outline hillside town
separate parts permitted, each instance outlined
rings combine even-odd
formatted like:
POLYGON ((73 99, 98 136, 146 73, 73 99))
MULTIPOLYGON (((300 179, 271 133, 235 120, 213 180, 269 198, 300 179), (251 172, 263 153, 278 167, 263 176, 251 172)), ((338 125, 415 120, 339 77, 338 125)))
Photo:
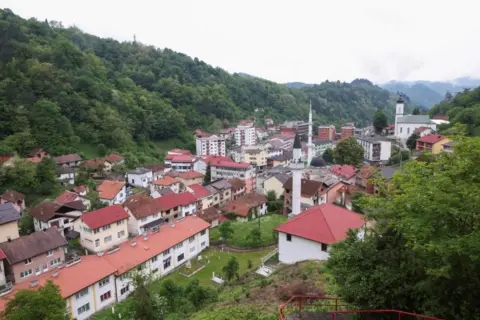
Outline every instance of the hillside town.
MULTIPOLYGON (((197 129, 193 134, 196 150, 174 149, 167 151, 163 162, 125 170, 125 159, 122 155, 113 153, 101 158, 84 159, 76 153, 53 157, 40 146, 29 153, 26 161, 40 163, 45 157, 55 161, 58 183, 63 191, 54 198, 43 199, 27 207, 27 195, 14 190, 7 190, 0 195, 0 297, 0 309, 4 309, 8 299, 21 289, 34 289, 50 280, 59 287, 71 317, 80 320, 87 319, 98 312, 123 300, 134 290, 128 275, 137 270, 161 278, 198 258, 211 245, 210 232, 227 222, 246 223, 270 215, 285 216, 285 221, 272 230, 278 233, 278 241, 270 256, 277 254, 279 264, 293 264, 308 260, 328 260, 331 246, 345 239, 349 229, 358 230, 361 238, 370 226, 361 212, 355 212, 355 199, 364 194, 379 195, 376 179, 387 181, 402 169, 401 164, 389 165, 394 149, 407 150, 412 154, 452 152, 454 141, 436 133, 438 121, 423 115, 404 115, 404 103, 401 97, 397 101, 395 123, 376 133, 372 127, 356 128, 354 123, 347 123, 338 130, 332 125, 319 126, 314 137, 311 105, 308 121, 288 121, 277 125, 272 119, 264 119, 264 126, 257 126, 257 119, 242 120, 234 127, 211 133, 197 129), (364 149, 361 163, 334 163, 323 156, 346 141, 351 141, 364 149), (21 235, 19 224, 23 216, 33 219, 33 230, 21 235), (78 184, 79 175, 87 173, 95 185, 78 184), (404 147, 412 133, 418 134, 413 151, 404 147), (273 209, 271 203, 281 203, 273 209)), ((268 277, 275 268, 262 263, 256 273, 268 277)), ((2 157, 2 166, 15 166, 13 157, 2 157)), ((213 276, 212 281, 221 283, 223 279, 213 276)))

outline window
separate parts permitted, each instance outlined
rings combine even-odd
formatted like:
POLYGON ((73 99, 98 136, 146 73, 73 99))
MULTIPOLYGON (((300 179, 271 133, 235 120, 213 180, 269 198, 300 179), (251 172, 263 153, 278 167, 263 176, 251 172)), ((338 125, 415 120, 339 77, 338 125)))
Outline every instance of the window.
POLYGON ((44 264, 43 267, 43 271, 45 271, 43 272, 48 271, 48 264, 44 264))
POLYGON ((191 247, 190 249, 190 253, 192 253, 196 251, 196 248, 195 247, 191 247))
POLYGON ((129 272, 127 272, 119 276, 119 279, 122 281, 128 279, 130 276, 129 272))
POLYGON ((183 247, 183 242, 181 242, 173 247, 175 248, 173 249, 178 249, 182 247, 183 247))
POLYGON ((99 282, 99 286, 100 288, 110 283, 110 278, 108 277, 103 279, 99 282))
POLYGON ((178 218, 178 214, 175 214, 174 217, 176 220, 178 218))
POLYGON ((56 259, 50 261, 50 266, 54 266, 60 263, 60 258, 56 258, 56 259))
POLYGON ((193 236, 189 238, 189 243, 190 243, 194 242, 195 238, 195 236, 193 236))
POLYGON ((104 243, 107 243, 112 241, 112 236, 108 236, 104 238, 104 243))
POLYGON ((163 252, 163 256, 165 256, 170 254, 170 249, 167 249, 167 250, 163 252))
POLYGON ((400 127, 400 133, 402 133, 402 129, 404 128, 400 127))
POLYGON ((79 315, 90 310, 90 308, 89 303, 86 304, 77 309, 77 312, 79 315))
POLYGON ((158 256, 154 256, 156 257, 151 258, 151 263, 153 263, 157 261, 158 260, 158 256))
POLYGON ((146 263, 141 263, 143 264, 140 264, 137 268, 138 271, 140 271, 146 268, 146 263))
POLYGON ((100 230, 101 229, 97 228, 93 230, 95 235, 97 233, 101 232, 100 231, 100 230))
POLYGON ((123 231, 118 232, 117 235, 118 238, 123 238, 125 235, 125 231, 121 230, 123 231))
POLYGON ((120 290, 120 294, 123 295, 128 292, 129 292, 129 285, 127 285, 127 286, 123 288, 120 290))
POLYGON ((206 230, 202 230, 200 233, 201 237, 202 236, 206 234, 206 230))
POLYGON ((96 239, 95 242, 95 247, 99 247, 100 245, 100 239, 96 239))
POLYGON ((102 302, 111 298, 111 291, 109 291, 105 293, 100 296, 100 298, 101 302, 102 302))
POLYGON ((52 256, 53 254, 53 250, 49 250, 48 252, 47 250, 47 256, 52 256))
POLYGON ((173 210, 176 211, 178 210, 178 206, 176 206, 176 208, 175 206, 173 210))
POLYGON ((109 224, 107 225, 106 225, 102 227, 103 231, 110 229, 111 225, 109 224))
POLYGON ((24 278, 29 276, 32 275, 32 270, 30 269, 28 270, 26 270, 20 273, 20 278, 24 278))
POLYGON ((179 262, 183 260, 184 258, 184 254, 183 253, 177 256, 177 262, 179 262))
POLYGON ((292 235, 290 234, 286 234, 286 240, 290 242, 292 241, 292 235))
POLYGON ((410 134, 410 128, 407 128, 407 134, 410 134))
POLYGON ((201 243, 201 247, 203 247, 207 244, 206 243, 205 241, 201 243))
POLYGON ((327 244, 321 243, 321 250, 325 252, 327 251, 328 245, 327 244))
POLYGON ((89 290, 88 291, 88 287, 80 291, 76 294, 75 293, 75 298, 78 299, 79 299, 88 294, 89 290))
POLYGON ((70 223, 69 222, 69 219, 64 219, 63 223, 66 224, 70 223))
POLYGON ((87 227, 83 227, 83 231, 88 232, 86 233, 90 233, 93 231, 87 227))
POLYGON ((41 272, 41 267, 39 266, 38 265, 35 269, 36 276, 37 274, 38 276, 41 272))
POLYGON ((163 260, 163 268, 166 269, 170 267, 171 265, 171 257, 168 258, 163 260))
POLYGON ((24 261, 25 265, 31 264, 32 262, 31 258, 29 258, 24 261))
POLYGON ((121 225, 124 224, 125 220, 119 220, 121 221, 117 221, 117 225, 121 225))

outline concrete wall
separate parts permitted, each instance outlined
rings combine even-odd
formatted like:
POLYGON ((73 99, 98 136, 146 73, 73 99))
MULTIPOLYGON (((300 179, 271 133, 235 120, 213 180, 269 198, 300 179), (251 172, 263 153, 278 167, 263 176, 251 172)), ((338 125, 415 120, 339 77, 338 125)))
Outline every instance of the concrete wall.
POLYGON ((151 171, 143 174, 136 174, 128 173, 127 175, 128 183, 136 187, 146 188, 152 183, 153 179, 153 174, 151 171))
POLYGON ((0 225, 0 243, 5 242, 9 239, 13 240, 14 239, 19 238, 18 223, 18 221, 14 221, 12 222, 0 225))
POLYGON ((279 254, 279 262, 287 264, 292 264, 296 262, 307 260, 327 260, 329 256, 328 249, 327 247, 327 252, 323 251, 320 243, 319 243, 302 238, 291 235, 291 241, 287 241, 287 234, 280 231, 278 236, 279 254))

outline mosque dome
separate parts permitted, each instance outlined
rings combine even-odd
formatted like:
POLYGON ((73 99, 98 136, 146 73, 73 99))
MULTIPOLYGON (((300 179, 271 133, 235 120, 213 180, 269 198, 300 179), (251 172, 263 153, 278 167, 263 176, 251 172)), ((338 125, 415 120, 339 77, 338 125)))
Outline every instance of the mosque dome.
POLYGON ((312 158, 310 165, 310 166, 315 167, 323 167, 327 165, 327 164, 321 155, 316 157, 312 158))

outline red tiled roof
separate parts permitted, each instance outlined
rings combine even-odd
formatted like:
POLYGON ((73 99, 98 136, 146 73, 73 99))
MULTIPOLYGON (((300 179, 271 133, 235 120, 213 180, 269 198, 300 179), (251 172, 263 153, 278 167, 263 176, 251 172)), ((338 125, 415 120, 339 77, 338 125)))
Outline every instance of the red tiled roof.
POLYGON ((87 187, 84 185, 79 185, 81 186, 76 186, 71 189, 72 190, 77 193, 81 193, 87 191, 87 187))
POLYGON ((83 166, 86 168, 90 168, 94 169, 104 165, 104 159, 98 158, 96 159, 91 159, 84 161, 83 166))
POLYGON ((196 157, 192 155, 175 155, 171 160, 172 163, 186 163, 186 162, 190 163, 195 161, 196 159, 196 157))
POLYGON ((193 184, 187 187, 192 190, 192 194, 196 197, 194 198, 198 199, 198 200, 206 197, 212 194, 204 187, 198 184, 193 184))
POLYGON ((364 217, 361 215, 338 206, 331 204, 323 204, 308 209, 292 219, 284 223, 275 229, 277 231, 290 234, 306 239, 321 243, 332 244, 346 239, 348 229, 360 229, 365 223, 364 217))
POLYGON ((165 186, 169 186, 171 185, 179 182, 178 180, 174 178, 169 176, 166 176, 162 178, 154 181, 153 184, 156 185, 165 186))
POLYGON ((242 180, 238 178, 232 178, 234 179, 229 179, 228 181, 232 186, 235 191, 239 190, 245 187, 245 181, 242 180))
POLYGON ((202 173, 192 170, 184 172, 183 172, 179 174, 179 178, 186 180, 189 180, 199 178, 203 178, 204 176, 202 173))
POLYGON ((12 158, 13 158, 14 155, 0 155, 0 163, 6 162, 10 160, 12 158))
POLYGON ((133 246, 128 242, 124 243, 120 245, 120 250, 108 255, 104 255, 105 259, 118 270, 116 274, 120 275, 130 270, 179 243, 200 232, 208 228, 210 224, 195 216, 189 216, 179 221, 174 221, 174 228, 169 224, 160 225, 160 233, 149 234, 146 241, 142 235, 135 239, 137 245, 133 246))
POLYGON ((122 190, 125 185, 125 182, 108 180, 104 180, 97 186, 97 190, 99 193, 99 198, 104 199, 112 199, 122 190))
POLYGON ((167 194, 161 197, 155 199, 155 201, 159 204, 162 211, 168 210, 175 207, 180 206, 185 206, 196 202, 197 200, 193 194, 189 192, 184 192, 177 194, 175 193, 167 194))
POLYGON ((55 198, 55 202, 59 203, 60 204, 64 204, 69 203, 76 200, 79 195, 75 193, 65 190, 59 196, 55 198))
POLYGON ((445 115, 436 115, 431 119, 436 120, 443 120, 447 121, 449 120, 449 116, 445 115))
POLYGON ((414 132, 414 133, 419 134, 424 131, 427 130, 432 129, 428 127, 421 126, 421 127, 415 129, 414 132))
POLYGON ((25 197, 26 196, 22 193, 18 192, 14 190, 8 190, 4 192, 0 197, 1 198, 8 201, 13 203, 17 203, 19 201, 24 201, 25 197))
POLYGON ((180 149, 176 148, 174 149, 173 149, 167 152, 167 154, 171 154, 188 155, 192 155, 192 153, 188 150, 184 149, 180 149))
POLYGON ((108 207, 102 208, 94 211, 88 212, 80 216, 80 219, 91 229, 95 229, 124 219, 128 219, 128 214, 121 205, 113 205, 108 207))
POLYGON ((232 159, 224 156, 204 156, 206 157, 202 157, 202 159, 205 163, 209 164, 212 162, 221 161, 230 162, 234 162, 232 159))
POLYGON ((225 161, 213 161, 215 162, 211 162, 210 165, 216 167, 228 168, 237 169, 246 169, 250 167, 250 164, 245 162, 241 162, 225 161))
POLYGON ((435 134, 429 134, 416 140, 418 141, 416 142, 421 142, 425 143, 434 144, 446 138, 446 137, 441 135, 435 134))
POLYGON ((238 215, 245 217, 247 217, 250 209, 255 208, 267 202, 267 199, 265 195, 254 193, 250 193, 248 194, 228 203, 219 209, 224 213, 233 212, 238 215))
POLYGON ((112 153, 104 158, 107 161, 111 163, 117 163, 123 161, 125 159, 124 157, 117 154, 112 153))
POLYGON ((379 170, 375 167, 371 166, 362 166, 360 170, 360 175, 363 179, 367 179, 371 177, 372 175, 378 171, 379 170))
POLYGON ((394 129, 395 127, 395 125, 393 124, 391 124, 386 127, 384 128, 388 130, 390 129, 394 129))
POLYGON ((75 162, 80 161, 83 159, 77 154, 68 154, 66 155, 65 155, 54 157, 54 161, 58 164, 62 164, 70 162, 75 162))
POLYGON ((333 165, 330 169, 331 172, 336 175, 342 177, 346 179, 348 179, 352 178, 355 174, 357 170, 354 166, 350 165, 333 165))

